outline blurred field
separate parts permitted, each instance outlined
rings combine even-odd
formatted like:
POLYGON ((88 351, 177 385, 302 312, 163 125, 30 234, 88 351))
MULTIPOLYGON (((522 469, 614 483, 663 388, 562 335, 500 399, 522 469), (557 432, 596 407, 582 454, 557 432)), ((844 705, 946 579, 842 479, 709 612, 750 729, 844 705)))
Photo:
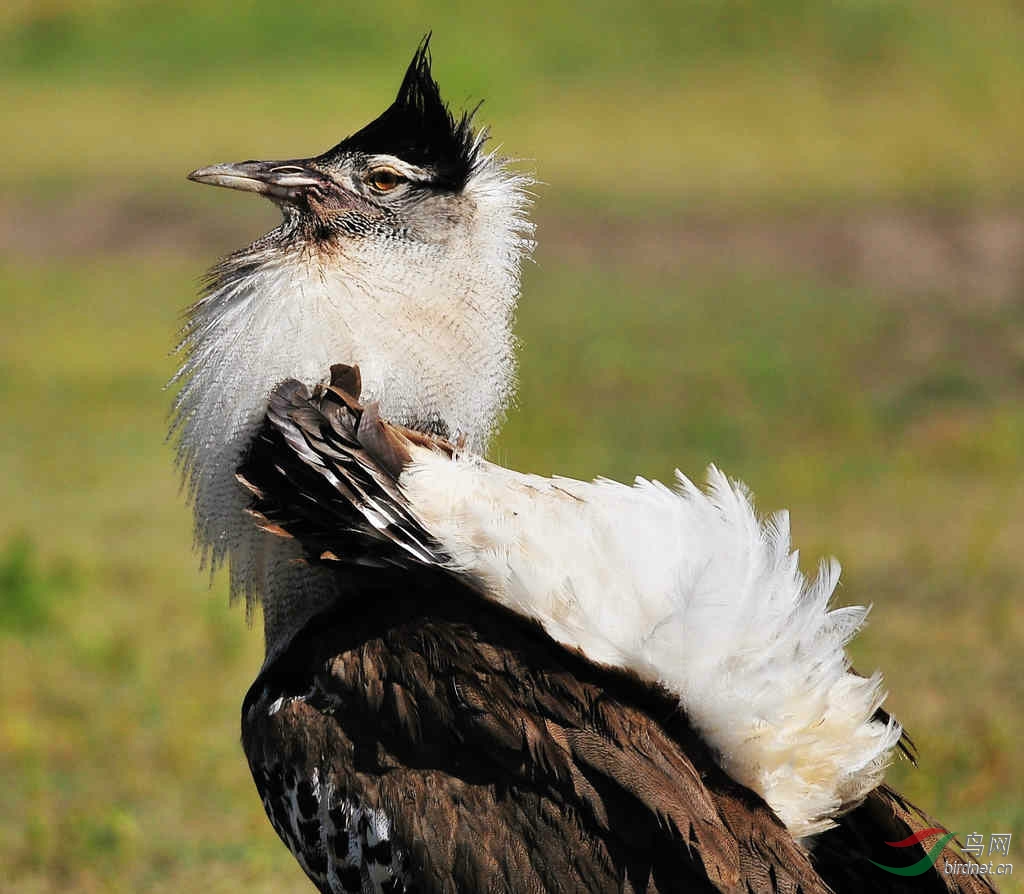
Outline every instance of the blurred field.
POLYGON ((221 576, 209 586, 190 555, 190 523, 164 441, 173 334, 206 264, 274 223, 274 211, 251 198, 187 185, 187 170, 216 160, 303 155, 322 150, 384 108, 421 33, 434 27, 435 73, 455 104, 487 97, 482 113, 506 151, 540 174, 538 263, 529 267, 519 322, 522 392, 492 455, 519 468, 584 476, 700 476, 709 461, 751 484, 765 512, 788 506, 807 569, 824 553, 844 562, 841 601, 875 603, 870 626, 853 647, 857 667, 886 671, 892 708, 918 742, 922 766, 895 765, 890 778, 940 822, 961 833, 1011 833, 1016 876, 1002 890, 1024 892, 1024 681, 1024 179, 1024 11, 1011 2, 699 2, 649 5, 642 16, 616 4, 446 9, 328 5, 65 2, 8 2, 0 12, 0 103, 7 122, 0 179, 0 659, 0 889, 22 892, 310 890, 265 820, 238 744, 238 707, 261 659, 261 637, 228 602, 221 576))

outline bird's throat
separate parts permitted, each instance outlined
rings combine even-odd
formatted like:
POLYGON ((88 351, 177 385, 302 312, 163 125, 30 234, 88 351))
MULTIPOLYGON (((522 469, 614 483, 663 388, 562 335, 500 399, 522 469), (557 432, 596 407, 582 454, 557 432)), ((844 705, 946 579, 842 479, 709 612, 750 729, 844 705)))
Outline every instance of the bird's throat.
POLYGON ((466 279, 453 283, 442 265, 416 264, 392 256, 376 258, 350 251, 330 265, 318 254, 257 245, 216 267, 207 294, 192 307, 180 348, 186 357, 176 378, 181 382, 176 407, 179 459, 185 471, 195 512, 196 540, 211 565, 229 561, 233 595, 244 594, 251 605, 262 601, 269 646, 332 595, 308 574, 284 569, 293 557, 254 528, 244 510, 248 500, 233 476, 264 415, 268 393, 284 379, 295 378, 311 385, 328 378, 333 363, 358 363, 362 371, 365 398, 378 401, 385 417, 409 426, 465 436, 468 448, 482 452, 509 396, 513 375, 513 341, 509 325, 515 296, 481 295, 496 283, 466 279), (494 308, 488 317, 481 308, 494 308))

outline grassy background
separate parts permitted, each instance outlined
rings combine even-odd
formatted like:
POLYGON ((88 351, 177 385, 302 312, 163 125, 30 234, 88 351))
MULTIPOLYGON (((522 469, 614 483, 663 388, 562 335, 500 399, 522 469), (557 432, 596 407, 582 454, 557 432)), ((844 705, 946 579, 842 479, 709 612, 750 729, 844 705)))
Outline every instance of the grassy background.
POLYGON ((1024 12, 1008 0, 915 2, 874 0, 650 3, 640 15, 619 4, 471 6, 435 11, 409 1, 381 8, 346 4, 14 2, 0 9, 0 102, 6 122, 0 181, 0 679, 0 858, 7 888, 18 892, 309 890, 265 820, 238 745, 238 705, 261 660, 261 643, 216 577, 211 590, 190 557, 190 526, 164 439, 174 329, 205 265, 273 223, 273 208, 184 182, 184 172, 209 161, 315 153, 361 125, 386 104, 421 33, 434 28, 435 72, 455 104, 488 98, 482 114, 506 149, 539 173, 539 253, 528 273, 518 328, 523 344, 520 400, 493 451, 498 460, 542 473, 668 476, 676 466, 697 478, 710 460, 751 484, 764 511, 789 506, 807 568, 825 552, 844 561, 841 601, 875 603, 870 626, 852 647, 857 665, 887 672, 893 708, 921 746, 921 768, 895 765, 890 778, 957 832, 1014 833, 1009 859, 1023 864, 1002 890, 1023 891, 1024 759, 1021 754, 1024 644, 1024 235, 1024 12))

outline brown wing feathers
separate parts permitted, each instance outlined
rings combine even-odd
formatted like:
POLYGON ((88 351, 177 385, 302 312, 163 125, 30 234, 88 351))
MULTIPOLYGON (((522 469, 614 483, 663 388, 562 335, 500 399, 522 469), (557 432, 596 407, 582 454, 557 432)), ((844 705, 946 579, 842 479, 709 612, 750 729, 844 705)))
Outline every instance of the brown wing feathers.
MULTIPOLYGON (((254 494, 250 511, 259 526, 274 534, 299 538, 311 559, 364 565, 385 562, 434 564, 444 560, 442 551, 413 515, 394 482, 409 459, 408 431, 381 421, 375 403, 363 407, 358 401, 360 382, 358 367, 332 366, 332 385, 317 387, 311 394, 304 384, 287 379, 270 396, 266 420, 238 470, 238 480, 254 494)), ((414 434, 415 442, 451 453, 454 448, 443 440, 414 434)))

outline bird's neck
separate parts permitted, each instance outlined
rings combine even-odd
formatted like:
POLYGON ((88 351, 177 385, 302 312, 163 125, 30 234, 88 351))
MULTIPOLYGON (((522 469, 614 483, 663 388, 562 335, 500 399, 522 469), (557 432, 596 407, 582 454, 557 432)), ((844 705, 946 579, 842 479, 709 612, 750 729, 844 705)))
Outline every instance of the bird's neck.
POLYGON ((355 244, 330 255, 299 246, 282 249, 269 237, 230 257, 213 271, 208 293, 191 309, 181 346, 186 358, 178 375, 182 383, 176 406, 179 452, 194 503, 196 541, 213 566, 229 558, 232 592, 263 603, 268 649, 334 595, 314 580, 285 569, 288 557, 243 513, 247 500, 233 475, 263 416, 269 391, 287 377, 313 384, 327 377, 332 363, 359 363, 366 399, 379 401, 385 417, 412 427, 443 428, 453 436, 464 435, 468 448, 482 453, 510 395, 514 380, 512 317, 518 289, 518 267, 489 264, 452 264, 439 247, 418 246, 415 257, 397 256, 393 247, 355 244))
POLYGON ((532 250, 532 226, 527 217, 531 179, 508 170, 500 158, 484 156, 460 195, 452 197, 445 214, 423 210, 424 218, 408 220, 408 234, 395 230, 393 238, 353 237, 318 247, 289 237, 289 222, 214 268, 205 296, 191 308, 180 348, 186 357, 176 379, 181 382, 174 423, 182 466, 194 507, 196 542, 213 567, 229 558, 232 595, 245 595, 248 607, 262 603, 269 660, 308 619, 339 595, 340 578, 294 565, 287 543, 260 532, 244 512, 249 500, 234 476, 240 460, 262 420, 270 391, 287 377, 313 384, 327 377, 332 363, 360 364, 364 400, 378 400, 384 417, 414 427, 445 428, 452 437, 464 435, 467 449, 483 453, 514 388, 514 341, 511 331, 522 259, 532 250))

